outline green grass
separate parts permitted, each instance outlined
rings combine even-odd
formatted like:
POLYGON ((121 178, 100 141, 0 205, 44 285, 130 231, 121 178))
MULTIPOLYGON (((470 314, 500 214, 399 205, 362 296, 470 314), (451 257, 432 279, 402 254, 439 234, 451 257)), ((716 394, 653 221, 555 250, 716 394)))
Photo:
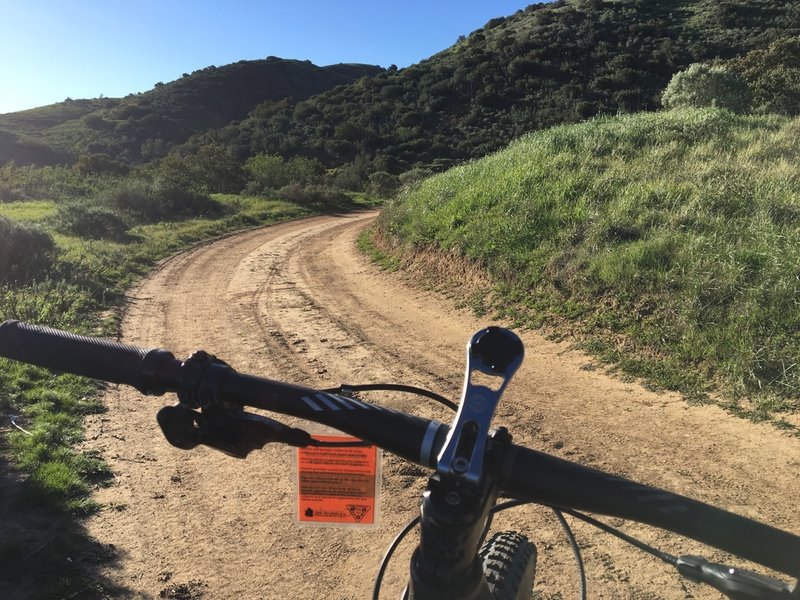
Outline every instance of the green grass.
MULTIPOLYGON (((85 239, 53 233, 60 254, 50 279, 20 287, 0 287, 0 319, 18 319, 90 334, 113 334, 113 324, 103 316, 122 300, 125 290, 157 261, 189 245, 250 226, 264 225, 310 214, 308 210, 287 203, 231 196, 218 198, 232 210, 220 219, 199 219, 139 226, 132 229, 132 242, 124 243, 85 239)), ((19 413, 33 437, 17 433, 10 436, 12 450, 17 464, 37 482, 46 496, 62 500, 59 508, 69 510, 75 508, 71 498, 85 496, 86 488, 81 485, 87 464, 59 453, 50 463, 47 452, 69 448, 80 439, 80 419, 93 405, 93 386, 66 376, 54 377, 42 371, 2 360, 0 374, 1 410, 19 413)))
POLYGON ((28 222, 40 222, 45 221, 51 217, 56 213, 57 207, 55 203, 51 201, 19 201, 15 202, 0 203, 0 215, 15 221, 28 222))
POLYGON ((360 251, 369 256, 371 260, 377 264, 382 268, 388 271, 394 272, 400 268, 400 262, 397 257, 381 249, 375 242, 370 230, 363 230, 357 239, 357 245, 360 251))
POLYGON ((529 325, 538 325, 557 316, 578 324, 591 341, 589 346, 609 361, 660 386, 683 391, 697 400, 713 389, 724 395, 726 406, 752 417, 771 419, 800 408, 800 175, 800 119, 742 116, 716 110, 689 110, 599 119, 536 133, 517 141, 506 150, 432 178, 385 210, 378 227, 409 245, 432 245, 446 251, 456 249, 482 266, 493 276, 504 300, 494 306, 496 312, 529 325))

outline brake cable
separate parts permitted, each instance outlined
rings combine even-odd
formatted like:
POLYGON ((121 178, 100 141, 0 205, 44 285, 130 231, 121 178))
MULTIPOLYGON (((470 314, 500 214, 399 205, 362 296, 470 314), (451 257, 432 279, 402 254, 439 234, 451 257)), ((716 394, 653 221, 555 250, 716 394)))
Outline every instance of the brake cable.
POLYGON ((776 598, 800 598, 800 580, 796 581, 795 586, 790 586, 783 581, 747 570, 711 562, 700 556, 686 555, 677 557, 653 547, 630 536, 617 529, 587 515, 571 509, 561 509, 564 513, 568 514, 620 539, 676 568, 681 576, 696 583, 705 583, 733 599, 776 598))
POLYGON ((678 558, 638 540, 628 535, 617 529, 589 516, 572 509, 562 508, 562 512, 587 523, 626 542, 651 555, 673 566, 677 566, 678 558))
POLYGON ((458 406, 448 399, 441 395, 426 389, 402 384, 366 384, 352 385, 344 383, 337 387, 321 390, 322 392, 342 395, 347 397, 352 396, 353 392, 372 391, 391 391, 415 394, 435 401, 457 412, 458 406))

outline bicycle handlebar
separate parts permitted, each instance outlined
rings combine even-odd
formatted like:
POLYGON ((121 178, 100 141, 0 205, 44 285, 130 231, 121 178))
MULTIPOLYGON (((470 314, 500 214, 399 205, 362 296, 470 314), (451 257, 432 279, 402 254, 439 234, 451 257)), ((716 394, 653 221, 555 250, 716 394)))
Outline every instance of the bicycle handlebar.
MULTIPOLYGON (((0 326, 0 356, 111 382, 129 385, 151 396, 175 391, 200 407, 219 400, 302 418, 324 424, 377 445, 401 457, 426 467, 433 467, 450 429, 447 425, 357 400, 294 385, 238 373, 226 364, 202 353, 203 360, 180 361, 165 350, 147 350, 103 339, 80 336, 49 328, 9 320, 0 326)), ((800 577, 800 537, 764 524, 664 490, 645 485, 513 444, 503 463, 500 488, 505 495, 557 507, 578 509, 640 522, 677 533, 795 577, 800 577)))
POLYGON ((120 343, 110 339, 89 337, 47 327, 11 320, 0 324, 0 355, 15 360, 48 368, 110 382, 129 385, 146 394, 158 393, 157 389, 147 385, 154 380, 146 367, 152 364, 156 354, 164 357, 175 358, 171 354, 162 350, 150 350, 120 343))

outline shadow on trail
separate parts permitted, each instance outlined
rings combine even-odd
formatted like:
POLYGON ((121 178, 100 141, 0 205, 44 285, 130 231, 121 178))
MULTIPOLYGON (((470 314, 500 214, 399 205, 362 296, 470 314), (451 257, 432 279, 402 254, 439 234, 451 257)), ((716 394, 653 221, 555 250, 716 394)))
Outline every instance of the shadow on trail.
POLYGON ((19 473, 8 461, 5 440, 7 433, 6 422, 0 425, 0 598, 7 600, 49 598, 55 599, 66 598, 80 600, 107 598, 138 598, 133 592, 112 582, 101 572, 113 568, 121 558, 120 551, 111 544, 101 544, 89 536, 84 525, 85 516, 68 513, 39 500, 42 495, 35 484, 19 473))

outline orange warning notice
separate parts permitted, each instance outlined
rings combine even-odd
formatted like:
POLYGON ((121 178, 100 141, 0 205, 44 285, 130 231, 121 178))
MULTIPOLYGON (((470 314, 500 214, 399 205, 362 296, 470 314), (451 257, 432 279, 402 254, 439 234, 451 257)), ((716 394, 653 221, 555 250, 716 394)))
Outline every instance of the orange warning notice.
MULTIPOLYGON (((378 456, 376 446, 353 446, 349 447, 310 447, 297 449, 298 518, 301 523, 366 525, 375 525, 377 505, 376 501, 378 456)), ((315 435, 315 439, 328 442, 338 442, 359 441, 355 438, 343 436, 315 435)))

